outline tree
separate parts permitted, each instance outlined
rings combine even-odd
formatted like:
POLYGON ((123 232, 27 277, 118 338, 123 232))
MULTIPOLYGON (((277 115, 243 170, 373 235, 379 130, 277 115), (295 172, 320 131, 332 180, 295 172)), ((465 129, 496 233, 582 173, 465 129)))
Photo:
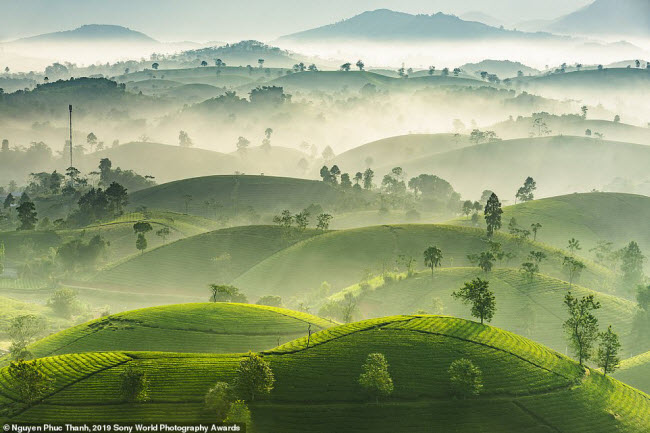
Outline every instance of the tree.
POLYGON ((582 118, 585 119, 586 119, 588 111, 588 107, 586 105, 581 107, 582 118))
POLYGON ((363 186, 365 190, 372 190, 373 186, 374 171, 369 168, 368 167, 363 174, 363 186))
POLYGON ((600 308, 600 303, 595 300, 593 295, 589 295, 580 299, 573 297, 572 293, 568 292, 565 296, 564 303, 567 308, 570 317, 565 321, 563 326, 568 337, 570 345, 578 358, 580 366, 591 358, 592 347, 598 336, 598 320, 591 312, 600 308))
POLYGON ((142 255, 147 248, 148 246, 148 243, 144 233, 138 233, 137 236, 135 245, 137 250, 141 251, 142 255))
POLYGON ((15 198, 10 191, 9 194, 6 196, 4 201, 3 204, 4 209, 9 209, 10 211, 11 207, 15 204, 15 198))
POLYGON ((17 230, 34 230, 35 226, 38 221, 36 209, 34 203, 28 200, 22 202, 17 208, 18 218, 21 223, 17 230))
POLYGON ((638 245, 635 241, 632 241, 618 253, 621 259, 620 270, 621 271, 623 284, 630 288, 635 287, 643 281, 643 266, 646 258, 641 251, 638 245))
POLYGON ((203 60, 200 65, 202 66, 200 67, 206 67, 208 65, 207 61, 203 60))
POLYGON ((209 389, 204 398, 204 404, 206 409, 215 415, 217 421, 222 422, 226 417, 233 401, 233 393, 230 385, 225 382, 217 382, 214 386, 209 389))
POLYGON ((328 161, 334 158, 335 156, 335 154, 332 148, 329 145, 325 147, 321 155, 324 160, 327 161, 328 161))
POLYGON ((536 189, 536 183, 532 177, 527 177, 522 187, 520 187, 516 194, 516 198, 522 202, 532 201, 534 198, 534 192, 536 189))
POLYGON ((251 413, 248 407, 244 401, 240 400, 236 400, 231 404, 225 419, 224 420, 225 423, 242 424, 247 426, 247 431, 251 430, 250 428, 252 421, 251 413))
POLYGON ((170 235, 170 231, 169 227, 166 226, 156 231, 156 235, 160 237, 163 241, 163 244, 167 243, 166 242, 167 237, 170 235))
POLYGON ((281 307, 282 305, 282 300, 280 296, 268 295, 266 296, 260 297, 256 303, 258 305, 262 305, 276 307, 281 307))
POLYGON ((340 315, 344 323, 348 323, 352 322, 354 316, 358 308, 357 303, 357 299, 351 292, 346 292, 342 301, 341 301, 339 306, 341 311, 340 315))
POLYGON ((340 70, 343 71, 347 72, 350 71, 351 67, 351 63, 347 62, 340 66, 340 70))
POLYGON ((242 154, 245 154, 249 145, 250 145, 250 141, 244 137, 240 136, 236 144, 237 150, 239 152, 242 154))
POLYGON ((440 267, 443 256, 441 250, 435 246, 431 246, 425 250, 423 254, 424 256, 424 264, 431 269, 432 275, 432 279, 434 274, 434 267, 440 267))
POLYGON ((92 132, 91 132, 86 136, 87 144, 88 144, 90 148, 90 151, 92 154, 94 146, 96 145, 98 140, 96 135, 92 132))
POLYGON ((492 270, 496 258, 493 252, 489 251, 483 251, 478 255, 476 259, 478 267, 485 272, 488 273, 492 270))
POLYGON ((383 354, 379 353, 370 353, 362 367, 362 372, 358 380, 360 385, 372 396, 375 398, 377 404, 379 404, 379 398, 390 395, 394 389, 393 381, 388 371, 388 363, 383 354))
POLYGON ((539 229, 543 227, 542 226, 540 223, 534 223, 532 224, 531 225, 531 230, 534 236, 534 241, 536 241, 537 234, 539 229))
POLYGON ((471 313, 473 317, 478 317, 483 325, 484 321, 490 322, 494 315, 496 308, 495 296, 489 289, 489 282, 480 278, 476 278, 470 282, 465 283, 464 287, 457 291, 452 293, 452 297, 459 299, 465 304, 471 304, 471 313))
POLYGON ((365 66, 365 64, 360 60, 359 59, 356 63, 356 67, 361 71, 363 71, 365 66))
POLYGON ((466 200, 463 204, 462 210, 463 214, 467 217, 473 212, 473 204, 471 200, 466 200))
POLYGON ((487 226, 487 235, 491 238, 495 232, 501 228, 501 222, 503 210, 501 208, 501 204, 496 194, 492 193, 486 203, 484 210, 484 216, 487 226))
POLYGON ((128 204, 128 196, 127 189, 118 183, 113 181, 105 191, 106 197, 108 200, 108 208, 112 211, 113 215, 122 215, 124 207, 128 204))
POLYGON ((8 373, 20 400, 30 405, 44 398, 50 389, 52 381, 44 372, 40 361, 36 360, 32 361, 20 360, 11 362, 7 370, 8 373))
POLYGON ((225 285, 211 284, 209 286, 211 293, 210 302, 223 302, 246 303, 247 299, 244 294, 240 292, 238 288, 230 285, 225 285))
POLYGON ((521 270, 529 281, 533 281, 535 274, 539 273, 539 265, 536 264, 532 262, 524 262, 521 266, 521 270))
POLYGON ((310 213, 306 210, 304 210, 294 216, 294 219, 297 227, 300 231, 304 231, 307 227, 309 225, 309 221, 310 213))
POLYGON ((289 231, 294 221, 294 217, 289 210, 284 209, 281 214, 273 217, 273 222, 281 227, 286 231, 289 231))
POLYGON ((52 308, 56 314, 69 319, 79 308, 79 302, 77 297, 77 293, 75 290, 68 288, 63 288, 55 291, 52 296, 48 299, 47 304, 48 307, 52 308))
POLYGON ((483 386, 482 381, 482 371, 468 359, 462 358, 452 362, 448 370, 450 380, 453 392, 457 395, 461 396, 465 399, 479 394, 483 386))
POLYGON ((581 248, 579 240, 575 239, 576 238, 571 238, 568 242, 568 250, 573 254, 575 254, 575 252, 580 250, 583 248, 581 248))
POLYGON ((601 341, 597 353, 597 365, 603 370, 604 376, 617 370, 620 364, 619 352, 621 345, 617 334, 612 331, 611 324, 606 331, 599 334, 599 337, 601 341))
POLYGON ((180 147, 189 148, 193 146, 193 142, 189 135, 186 131, 181 130, 180 132, 179 130, 179 145, 180 147))
POLYGON ((149 381, 146 372, 128 364, 121 373, 120 376, 120 391, 123 398, 126 402, 135 403, 145 402, 149 400, 149 381))
POLYGON ((152 68, 155 70, 158 70, 159 66, 159 63, 155 62, 152 64, 152 68))
POLYGON ((436 73, 435 72, 436 67, 434 66, 429 66, 428 71, 428 75, 432 76, 436 73))
POLYGON ((332 215, 326 213, 322 213, 317 216, 317 229, 322 230, 320 231, 325 231, 329 229, 330 221, 333 219, 332 215))
POLYGON ((350 179, 350 175, 347 173, 342 173, 341 175, 341 179, 340 184, 343 189, 348 189, 352 187, 352 183, 350 179))
POLYGON ((239 363, 233 385, 236 395, 254 402, 256 397, 267 395, 272 391, 275 380, 274 375, 268 362, 259 355, 252 352, 249 352, 246 358, 239 363))
POLYGON ((45 329, 45 325, 44 320, 35 315, 22 315, 13 318, 9 321, 9 325, 7 329, 7 334, 12 342, 9 350, 13 359, 22 359, 27 358, 30 354, 26 347, 34 341, 45 329))
POLYGON ((570 284, 569 289, 571 289, 573 280, 578 278, 583 269, 586 267, 584 263, 577 259, 573 257, 569 256, 565 256, 563 260, 562 264, 569 276, 569 282, 570 284))
POLYGON ((265 62, 265 60, 261 58, 259 59, 258 60, 258 64, 260 69, 264 67, 263 66, 265 62))
POLYGON ((614 123, 620 123, 621 120, 620 115, 615 115, 614 119, 614 123))

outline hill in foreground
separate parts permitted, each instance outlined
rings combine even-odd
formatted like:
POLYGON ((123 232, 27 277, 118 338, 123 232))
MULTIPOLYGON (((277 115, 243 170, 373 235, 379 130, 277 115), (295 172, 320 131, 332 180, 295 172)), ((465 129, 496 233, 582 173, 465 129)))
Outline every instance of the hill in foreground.
POLYGON ((313 325, 313 332, 331 327, 333 323, 308 314, 285 309, 258 305, 227 303, 196 303, 154 307, 114 314, 82 324, 52 335, 33 344, 28 349, 34 358, 65 354, 98 351, 140 351, 218 353, 257 351, 265 350, 307 334, 309 326, 313 325))
MULTIPOLYGON (((434 425, 459 432, 475 432, 479 424, 484 431, 515 432, 569 431, 574 432, 644 432, 650 421, 650 400, 647 395, 592 370, 584 369, 569 359, 539 344, 502 330, 455 318, 428 316, 396 316, 350 324, 323 331, 306 338, 295 340, 263 354, 274 372, 276 381, 269 402, 250 402, 255 430, 262 432, 328 432, 345 424, 347 431, 375 432, 412 430, 423 431, 434 425), (373 352, 384 353, 396 388, 389 400, 379 405, 369 404, 358 383, 362 362, 373 352), (480 397, 460 400, 451 396, 447 370, 452 361, 466 357, 482 370, 484 384, 480 397)), ((104 352, 43 358, 42 370, 54 379, 53 388, 45 399, 29 408, 17 400, 16 390, 9 379, 7 368, 0 371, 1 402, 6 409, 4 420, 15 422, 157 422, 195 422, 213 419, 203 408, 203 396, 214 383, 232 378, 242 355, 202 355, 141 352, 104 352), (146 370, 150 383, 150 399, 146 403, 124 404, 119 391, 119 375, 128 365, 146 370)))

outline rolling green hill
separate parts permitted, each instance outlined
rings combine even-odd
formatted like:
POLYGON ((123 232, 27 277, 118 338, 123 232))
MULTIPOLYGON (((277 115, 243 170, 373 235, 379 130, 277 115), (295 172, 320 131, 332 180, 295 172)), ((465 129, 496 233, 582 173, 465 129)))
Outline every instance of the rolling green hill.
POLYGON ((307 329, 310 324, 314 326, 313 332, 333 326, 331 322, 311 315, 280 308, 246 304, 216 303, 200 303, 153 307, 116 314, 91 321, 52 335, 33 344, 28 349, 34 358, 65 354, 98 351, 149 351, 172 352, 217 353, 256 351, 265 350, 307 334, 307 329))
MULTIPOLYGON (((262 432, 328 432, 343 425, 349 431, 374 432, 413 430, 423 431, 434 425, 460 433, 477 431, 522 432, 564 431, 597 433, 613 431, 643 433, 650 422, 650 400, 647 395, 592 370, 585 370, 569 359, 541 345, 502 330, 455 318, 428 316, 393 316, 333 328, 314 334, 308 339, 304 337, 264 353, 277 379, 269 401, 250 402, 255 430, 262 432), (379 405, 369 404, 357 381, 367 354, 379 351, 386 356, 395 389, 389 400, 379 405), (479 398, 459 400, 451 396, 447 368, 458 358, 468 358, 482 370, 484 387, 479 398)), ((203 395, 218 380, 231 380, 241 355, 201 355, 146 352, 101 352, 42 358, 42 370, 54 380, 52 389, 44 399, 30 408, 19 402, 6 368, 0 371, 0 403, 5 407, 4 420, 15 422, 156 422, 194 422, 211 418, 202 408, 203 395), (128 365, 146 370, 150 384, 150 401, 138 404, 124 404, 119 393, 119 375, 128 365)))
POLYGON ((470 145, 468 137, 464 136, 455 137, 454 134, 411 134, 386 138, 362 145, 337 155, 332 162, 336 164, 344 171, 354 172, 363 170, 369 166, 373 167, 380 166, 384 167, 393 164, 397 161, 403 161, 453 150, 470 145))
MULTIPOLYGON (((543 225, 538 233, 537 240, 559 248, 566 248, 568 239, 575 238, 581 242, 582 248, 579 254, 588 257, 594 256, 589 250, 597 245, 598 240, 612 242, 614 248, 618 249, 635 240, 645 254, 650 253, 650 197, 619 193, 595 193, 574 194, 542 199, 503 208, 503 221, 508 222, 513 216, 520 227, 529 228, 532 223, 539 223, 543 225)), ((453 220, 454 224, 468 226, 472 223, 464 218, 453 220)), ((484 225, 482 218, 479 224, 484 225)))
MULTIPOLYGON (((529 175, 537 181, 538 196, 553 196, 602 188, 616 178, 632 179, 638 182, 648 179, 648 166, 650 162, 650 146, 600 140, 582 137, 557 136, 553 137, 532 138, 491 142, 407 161, 399 164, 407 173, 433 173, 448 181, 466 198, 478 199, 485 188, 495 191, 501 199, 512 203, 517 190, 529 175)), ((373 168, 378 173, 387 172, 399 162, 395 161, 390 166, 373 168)))
POLYGON ((620 369, 613 374, 617 379, 629 384, 647 393, 650 392, 650 351, 622 361, 620 369))
POLYGON ((261 261, 292 244, 320 233, 314 230, 308 230, 287 239, 281 227, 261 226, 243 226, 214 231, 178 241, 136 257, 100 272, 84 284, 93 287, 144 293, 161 293, 208 298, 208 285, 212 283, 224 283, 229 282, 261 261))
POLYGON ((83 171, 96 170, 101 158, 109 158, 115 168, 130 169, 141 175, 150 175, 155 177, 156 182, 161 183, 193 177, 217 174, 231 174, 237 171, 244 171, 246 166, 240 159, 233 156, 217 152, 195 148, 187 148, 157 143, 132 142, 87 155, 79 163, 79 169, 83 171))
POLYGON ((205 207, 205 201, 214 199, 224 207, 244 211, 251 206, 257 213, 268 212, 277 213, 284 209, 301 210, 314 202, 325 207, 335 201, 339 196, 339 191, 329 185, 319 181, 266 176, 234 175, 232 176, 212 176, 192 178, 159 185, 133 193, 130 197, 130 203, 134 206, 145 206, 149 208, 166 209, 204 215, 215 212, 205 207), (192 196, 186 210, 186 195, 192 196))
MULTIPOLYGON (((336 291, 360 281, 366 272, 377 274, 385 270, 392 270, 399 255, 413 256, 420 269, 423 251, 434 244, 441 249, 444 257, 442 263, 443 268, 469 265, 467 255, 480 253, 486 249, 485 234, 483 230, 442 225, 413 225, 379 226, 338 231, 311 238, 278 252, 255 266, 234 280, 234 284, 250 295, 263 295, 272 294, 286 297, 302 293, 320 286, 323 281, 328 281, 336 291)), ((560 251, 541 245, 518 240, 506 234, 497 234, 495 240, 501 243, 504 251, 509 251, 517 255, 511 262, 519 264, 532 249, 545 251, 549 258, 542 264, 542 271, 552 276, 565 277, 559 266, 564 254, 560 251)), ((600 289, 611 276, 607 271, 594 264, 588 264, 581 278, 581 284, 600 289)))
MULTIPOLYGON (((447 268, 434 271, 433 278, 430 271, 422 271, 406 279, 406 274, 384 280, 379 277, 372 280, 369 288, 364 290, 357 284, 331 296, 333 300, 341 299, 344 293, 351 292, 357 297, 359 315, 364 318, 371 318, 397 314, 413 314, 420 310, 429 313, 450 315, 471 319, 469 308, 451 296, 452 292, 461 288, 465 283, 477 277, 489 281, 491 290, 495 293, 497 308, 492 324, 496 326, 530 338, 561 352, 566 351, 566 339, 562 324, 567 319, 563 299, 569 288, 567 282, 539 274, 530 282, 517 268, 497 269, 487 274, 476 268, 447 268)), ((574 284, 571 290, 577 297, 594 294, 603 307, 596 313, 602 327, 612 326, 621 337, 625 353, 639 353, 650 347, 650 338, 639 340, 632 332, 632 322, 637 308, 635 303, 612 296, 592 291, 574 284)))

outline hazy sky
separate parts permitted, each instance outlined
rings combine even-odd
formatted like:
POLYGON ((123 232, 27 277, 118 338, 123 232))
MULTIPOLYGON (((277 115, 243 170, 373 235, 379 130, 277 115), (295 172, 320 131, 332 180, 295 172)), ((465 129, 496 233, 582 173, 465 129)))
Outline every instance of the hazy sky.
POLYGON ((532 20, 556 18, 592 2, 594 0, 548 0, 537 2, 514 0, 332 0, 323 1, 301 0, 74 0, 0 0, 0 39, 7 39, 69 29, 85 24, 113 24, 126 26, 145 33, 162 41, 183 40, 207 41, 212 40, 230 40, 246 38, 271 39, 283 35, 334 22, 367 10, 385 8, 412 13, 429 13, 442 12, 460 14, 470 11, 481 11, 510 23, 532 20))

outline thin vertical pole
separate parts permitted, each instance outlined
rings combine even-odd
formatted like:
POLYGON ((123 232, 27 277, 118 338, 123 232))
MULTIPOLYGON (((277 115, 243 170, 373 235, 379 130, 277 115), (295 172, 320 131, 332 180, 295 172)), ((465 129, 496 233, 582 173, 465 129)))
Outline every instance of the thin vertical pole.
POLYGON ((69 105, 69 130, 70 136, 69 140, 70 144, 70 167, 73 167, 73 154, 72 133, 72 113, 73 109, 72 105, 69 105))

